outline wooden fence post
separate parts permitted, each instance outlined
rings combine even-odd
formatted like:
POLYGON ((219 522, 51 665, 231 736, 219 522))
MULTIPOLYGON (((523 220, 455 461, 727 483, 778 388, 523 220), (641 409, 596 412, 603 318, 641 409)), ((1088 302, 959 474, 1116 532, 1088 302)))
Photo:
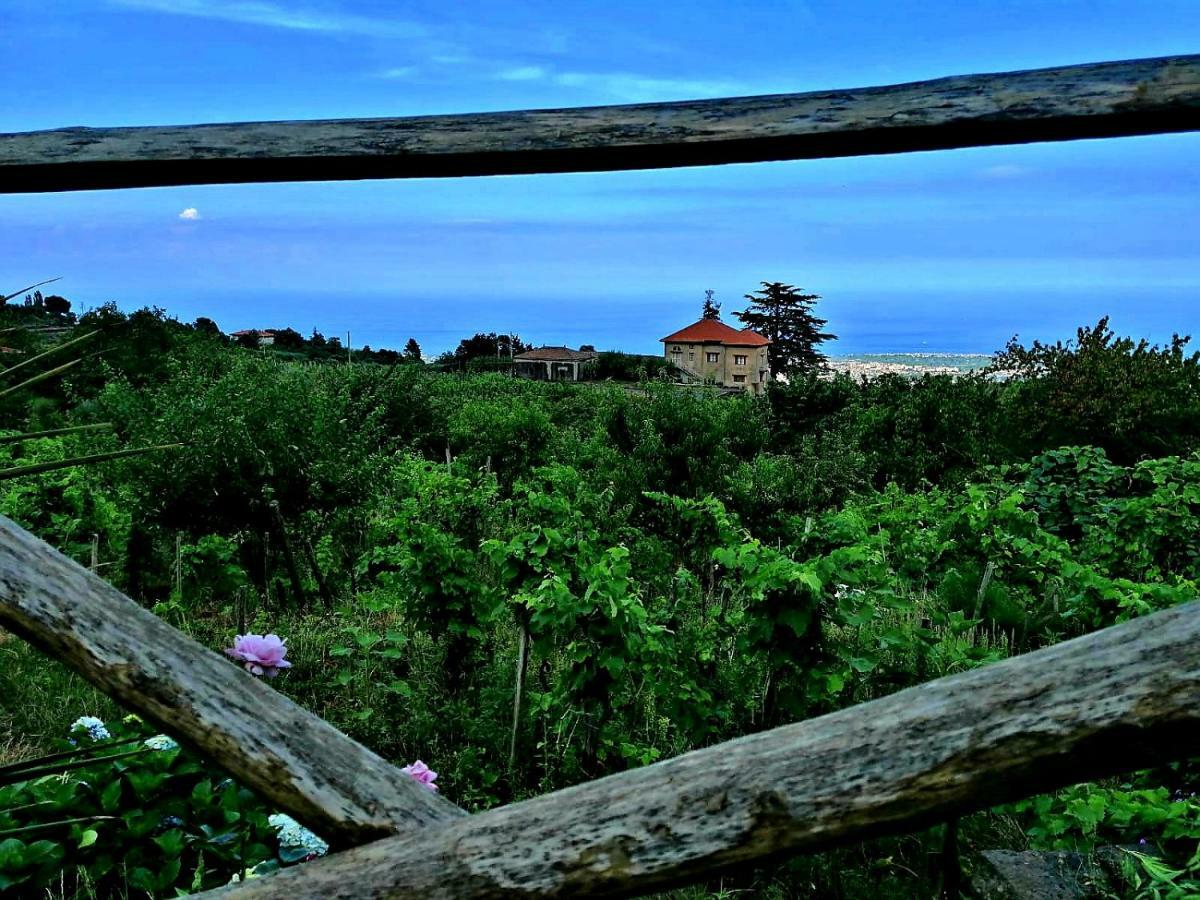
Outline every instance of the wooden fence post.
POLYGON ((138 712, 337 845, 346 846, 465 815, 457 807, 424 788, 385 761, 237 666, 228 658, 203 647, 68 558, 0 516, 0 624, 50 654, 126 706, 138 712))

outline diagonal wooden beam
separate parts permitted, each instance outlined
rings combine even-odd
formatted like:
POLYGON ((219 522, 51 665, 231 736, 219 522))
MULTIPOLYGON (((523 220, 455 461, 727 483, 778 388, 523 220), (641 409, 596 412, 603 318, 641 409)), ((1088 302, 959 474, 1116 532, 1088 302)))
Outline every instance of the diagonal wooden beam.
POLYGON ((423 787, 378 756, 219 655, 182 634, 85 569, 8 520, 0 516, 0 623, 81 674, 123 705, 138 712, 337 845, 350 846, 389 834, 406 833, 465 815, 463 811, 423 787))
POLYGON ((794 94, 618 106, 417 117, 111 128, 76 128, 0 135, 0 194, 190 184, 432 177, 618 170, 860 155, 1200 130, 1200 56, 1192 55, 946 78, 889 86, 828 90, 794 94))
POLYGON ((552 898, 641 894, 713 876, 731 867, 901 832, 1061 786, 1197 754, 1200 747, 1200 602, 1194 602, 1042 650, 899 692, 889 697, 474 816, 412 837, 390 838, 244 884, 203 894, 207 898, 325 900, 336 898, 552 898))

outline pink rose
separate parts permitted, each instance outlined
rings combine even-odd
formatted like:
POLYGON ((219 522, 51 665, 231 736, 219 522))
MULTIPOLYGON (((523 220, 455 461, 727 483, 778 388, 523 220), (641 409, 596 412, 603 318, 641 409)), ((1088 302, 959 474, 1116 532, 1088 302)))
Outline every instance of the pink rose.
POLYGON ((287 652, 286 641, 274 634, 261 635, 250 634, 237 636, 233 647, 225 650, 226 654, 243 663, 245 669, 257 676, 275 677, 280 669, 291 668, 291 663, 284 659, 287 652))
POLYGON ((438 776, 436 772, 429 769, 427 765, 420 760, 418 760, 412 764, 404 767, 400 770, 431 790, 436 792, 438 789, 434 782, 438 776))

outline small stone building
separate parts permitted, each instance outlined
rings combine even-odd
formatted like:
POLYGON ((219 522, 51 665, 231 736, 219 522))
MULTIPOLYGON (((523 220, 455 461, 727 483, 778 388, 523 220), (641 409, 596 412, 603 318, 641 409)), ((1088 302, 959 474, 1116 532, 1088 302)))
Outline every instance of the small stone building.
POLYGON ((272 330, 262 330, 249 329, 233 332, 229 335, 230 339, 237 341, 248 336, 253 336, 256 340, 257 346, 270 346, 274 345, 275 339, 275 332, 272 330))
POLYGON ((756 394, 762 393, 771 377, 768 356, 769 339, 749 329, 738 330, 716 319, 703 319, 662 339, 666 358, 687 376, 706 383, 741 389, 756 394))
POLYGON ((566 347, 541 347, 513 356, 513 370, 516 375, 537 380, 562 381, 581 381, 598 358, 596 351, 573 350, 566 347))

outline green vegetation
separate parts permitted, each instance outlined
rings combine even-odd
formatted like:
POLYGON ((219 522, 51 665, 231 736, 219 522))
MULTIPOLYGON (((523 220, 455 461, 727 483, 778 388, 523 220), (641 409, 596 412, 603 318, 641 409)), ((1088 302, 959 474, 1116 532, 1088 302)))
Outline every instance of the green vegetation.
MULTIPOLYGON (((287 636, 293 668, 272 684, 390 759, 429 761, 448 797, 472 810, 497 805, 864 700, 1189 600, 1200 576, 1200 367, 1181 339, 1162 349, 1116 340, 1103 321, 1068 346, 1010 345, 995 362, 1016 377, 804 379, 773 386, 765 398, 725 397, 644 380, 639 389, 516 380, 499 374, 443 374, 418 365, 335 361, 313 365, 237 346, 203 324, 182 325, 155 309, 124 315, 111 306, 85 315, 54 341, 98 330, 90 355, 71 370, 0 398, 0 423, 13 433, 106 422, 113 426, 0 444, 0 468, 181 441, 178 450, 0 482, 0 510, 86 566, 95 557, 105 578, 215 650, 243 631, 287 636), (526 672, 516 675, 520 644, 530 647, 526 672)), ((85 769, 80 776, 0 788, 0 878, 54 881, 60 894, 194 890, 278 855, 261 805, 184 753, 158 751, 85 769)), ((966 819, 958 831, 963 848, 1131 845, 1129 879, 1149 896, 1183 896, 1195 889, 1200 817, 1196 766, 1182 763, 1109 784, 1084 786, 966 819)), ((780 896, 932 896, 943 874, 938 830, 798 860, 720 885, 780 896)), ((10 761, 60 749, 72 721, 84 713, 119 723, 123 713, 18 640, 0 638, 0 750, 10 761)), ((45 348, 49 309, 3 311, 11 346, 31 354, 45 348)))

